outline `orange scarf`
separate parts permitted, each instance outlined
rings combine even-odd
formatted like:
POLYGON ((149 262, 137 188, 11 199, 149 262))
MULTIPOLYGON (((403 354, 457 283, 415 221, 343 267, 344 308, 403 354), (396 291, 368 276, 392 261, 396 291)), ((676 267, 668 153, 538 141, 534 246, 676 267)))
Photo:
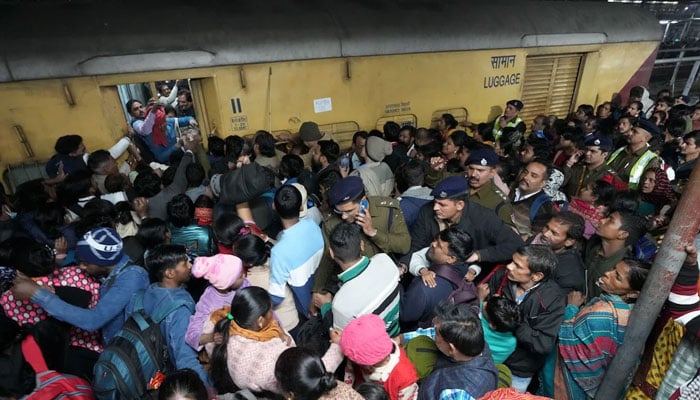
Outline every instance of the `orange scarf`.
MULTIPOLYGON (((283 334, 282 330, 276 320, 273 319, 270 324, 269 324, 260 331, 254 331, 242 328, 237 324, 235 320, 231 320, 229 331, 229 335, 238 335, 250 339, 263 342, 277 338, 281 338, 283 334)), ((223 308, 212 312, 210 318, 215 324, 222 319, 227 319, 230 311, 230 306, 224 306, 223 308)))

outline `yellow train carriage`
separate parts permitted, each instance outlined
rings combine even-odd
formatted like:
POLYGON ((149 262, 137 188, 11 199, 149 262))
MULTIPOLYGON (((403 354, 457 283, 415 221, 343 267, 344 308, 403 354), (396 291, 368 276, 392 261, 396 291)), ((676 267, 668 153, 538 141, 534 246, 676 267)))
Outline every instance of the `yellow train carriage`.
MULTIPOLYGON (((474 2, 402 0, 384 1, 309 2, 202 1, 194 3, 175 1, 155 7, 143 2, 23 3, 2 7, 0 85, 0 161, 3 167, 49 159, 57 137, 71 133, 82 134, 88 149, 106 148, 127 130, 123 86, 143 83, 155 90, 153 82, 171 79, 189 79, 199 122, 205 131, 224 137, 231 134, 247 135, 259 129, 295 133, 302 121, 314 120, 346 147, 355 129, 371 129, 391 120, 425 127, 445 109, 479 123, 497 117, 508 98, 523 98, 525 121, 540 113, 564 115, 579 103, 597 104, 633 85, 647 83, 662 31, 657 21, 645 11, 630 5, 587 2, 474 2)), ((11 180, 21 179, 13 166, 11 180)))

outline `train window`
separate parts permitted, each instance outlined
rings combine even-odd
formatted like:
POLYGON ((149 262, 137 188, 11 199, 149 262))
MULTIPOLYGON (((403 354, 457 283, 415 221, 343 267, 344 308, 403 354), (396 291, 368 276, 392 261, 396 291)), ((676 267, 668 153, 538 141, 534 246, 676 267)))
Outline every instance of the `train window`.
POLYGON ((527 125, 539 114, 565 116, 571 111, 580 72, 582 54, 568 54, 570 55, 540 56, 527 57, 525 73, 523 83, 522 100, 525 106, 520 116, 527 125))
POLYGON ((342 151, 350 148, 352 143, 352 138, 355 133, 360 130, 358 122, 352 121, 345 121, 329 124, 319 125, 319 130, 328 136, 337 143, 342 151))
MULTIPOLYGON (((275 145, 276 149, 284 153, 289 153, 293 147, 294 143, 292 139, 292 133, 288 130, 273 130, 271 133, 275 139, 276 143, 275 145)), ((255 137, 255 133, 251 133, 244 136, 243 137, 248 140, 253 141, 255 137)))
POLYGON ((450 114, 459 122, 467 120, 469 114, 467 108, 450 108, 444 109, 434 111, 431 118, 430 128, 434 129, 438 129, 438 122, 443 114, 450 114))
POLYGON ((399 115, 395 115, 378 118, 375 129, 382 131, 385 124, 390 121, 398 123, 401 127, 408 125, 415 127, 417 127, 417 117, 413 114, 403 114, 399 115))

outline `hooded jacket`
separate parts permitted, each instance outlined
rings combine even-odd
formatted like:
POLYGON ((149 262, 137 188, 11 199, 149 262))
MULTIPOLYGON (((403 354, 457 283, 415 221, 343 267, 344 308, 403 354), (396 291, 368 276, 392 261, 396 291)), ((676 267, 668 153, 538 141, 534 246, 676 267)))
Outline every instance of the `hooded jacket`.
POLYGON ((440 399, 442 390, 461 390, 473 398, 480 398, 488 392, 497 388, 498 372, 487 344, 482 354, 468 361, 456 362, 444 356, 439 357, 431 374, 421 383, 418 400, 440 399))

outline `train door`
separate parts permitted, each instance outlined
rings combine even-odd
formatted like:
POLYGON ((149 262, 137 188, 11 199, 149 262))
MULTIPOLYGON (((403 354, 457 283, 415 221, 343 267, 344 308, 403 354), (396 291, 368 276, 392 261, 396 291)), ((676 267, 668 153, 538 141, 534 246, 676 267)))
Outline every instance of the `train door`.
POLYGON ((565 116, 571 111, 576 92, 583 56, 582 54, 570 54, 566 55, 544 56, 527 57, 525 73, 521 98, 525 106, 520 115, 528 126, 538 114, 565 116))
MULTIPOLYGON (((147 82, 128 83, 116 85, 118 95, 124 115, 129 122, 132 118, 125 104, 132 99, 139 101, 146 106, 151 99, 155 99, 166 105, 166 113, 169 110, 179 117, 187 116, 196 118, 204 135, 215 133, 215 124, 212 120, 210 113, 219 109, 215 107, 207 107, 212 101, 216 101, 213 79, 206 78, 202 79, 176 79, 147 82)), ((219 118, 217 113, 214 118, 219 118)))
POLYGON ((193 105, 197 113, 197 120, 203 136, 212 135, 220 135, 224 132, 219 132, 220 120, 220 110, 218 102, 218 96, 215 83, 214 78, 189 79, 189 84, 192 95, 193 105))

